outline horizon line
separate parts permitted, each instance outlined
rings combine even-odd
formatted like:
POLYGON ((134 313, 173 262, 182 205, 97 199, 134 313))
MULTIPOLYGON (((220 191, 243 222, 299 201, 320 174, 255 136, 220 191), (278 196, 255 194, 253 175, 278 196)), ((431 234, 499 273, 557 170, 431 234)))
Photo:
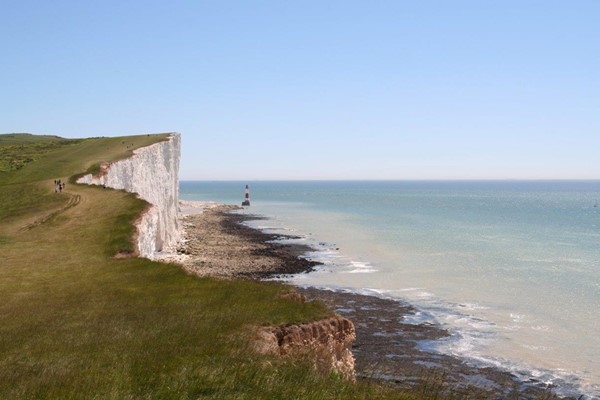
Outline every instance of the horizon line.
POLYGON ((287 181, 323 181, 321 182, 342 181, 355 182, 359 181, 363 182, 368 181, 376 182, 391 181, 411 181, 415 182, 419 181, 444 182, 475 182, 479 181, 518 182, 548 181, 546 182, 575 181, 587 181, 591 182, 598 181, 600 182, 600 178, 448 178, 395 178, 391 179, 381 178, 358 179, 346 178, 320 178, 316 179, 312 178, 304 178, 300 179, 296 178, 288 179, 281 178, 265 179, 245 179, 238 178, 234 179, 178 179, 181 181, 214 182, 252 182, 287 181))

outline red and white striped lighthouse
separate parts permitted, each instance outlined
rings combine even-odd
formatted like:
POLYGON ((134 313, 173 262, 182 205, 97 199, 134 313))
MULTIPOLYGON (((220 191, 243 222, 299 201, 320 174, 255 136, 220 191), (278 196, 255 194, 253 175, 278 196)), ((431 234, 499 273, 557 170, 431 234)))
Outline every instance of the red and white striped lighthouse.
POLYGON ((249 195, 249 187, 247 184, 245 187, 245 199, 242 203, 242 206, 250 206, 249 195))

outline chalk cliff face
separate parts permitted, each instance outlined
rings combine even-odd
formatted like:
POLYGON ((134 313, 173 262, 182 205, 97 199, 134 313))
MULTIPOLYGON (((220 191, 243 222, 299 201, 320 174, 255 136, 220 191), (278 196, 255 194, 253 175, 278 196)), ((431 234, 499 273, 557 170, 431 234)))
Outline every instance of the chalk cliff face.
POLYGON ((133 155, 129 158, 101 165, 101 172, 95 176, 88 174, 79 179, 77 183, 100 185, 116 189, 122 189, 137 194, 152 205, 150 209, 145 212, 137 224, 137 245, 140 256, 152 259, 158 258, 159 252, 167 252, 174 251, 177 243, 181 238, 178 219, 179 185, 178 177, 180 156, 180 134, 175 133, 170 136, 168 141, 161 142, 135 150, 133 155))

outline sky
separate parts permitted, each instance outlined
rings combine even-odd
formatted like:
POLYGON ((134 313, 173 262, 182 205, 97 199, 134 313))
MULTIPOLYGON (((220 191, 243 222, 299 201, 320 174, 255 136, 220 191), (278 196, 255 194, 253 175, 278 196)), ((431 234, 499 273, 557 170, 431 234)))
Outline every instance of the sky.
POLYGON ((337 179, 600 179, 600 0, 351 1, 54 1, 0 0, 0 133, 25 132, 69 137, 114 136, 176 131, 182 134, 181 180, 337 179))

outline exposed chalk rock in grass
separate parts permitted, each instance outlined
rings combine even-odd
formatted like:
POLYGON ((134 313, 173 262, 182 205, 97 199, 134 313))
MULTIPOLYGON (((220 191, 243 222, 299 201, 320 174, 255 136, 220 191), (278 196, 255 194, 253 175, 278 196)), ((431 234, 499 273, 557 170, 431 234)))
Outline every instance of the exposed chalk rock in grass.
POLYGON ((287 325, 276 327, 266 327, 258 328, 255 335, 255 351, 261 354, 290 355, 308 358, 319 372, 325 373, 334 372, 349 380, 355 381, 354 359, 351 349, 356 337, 354 326, 351 321, 342 317, 336 316, 329 318, 309 323, 296 325, 287 325))

